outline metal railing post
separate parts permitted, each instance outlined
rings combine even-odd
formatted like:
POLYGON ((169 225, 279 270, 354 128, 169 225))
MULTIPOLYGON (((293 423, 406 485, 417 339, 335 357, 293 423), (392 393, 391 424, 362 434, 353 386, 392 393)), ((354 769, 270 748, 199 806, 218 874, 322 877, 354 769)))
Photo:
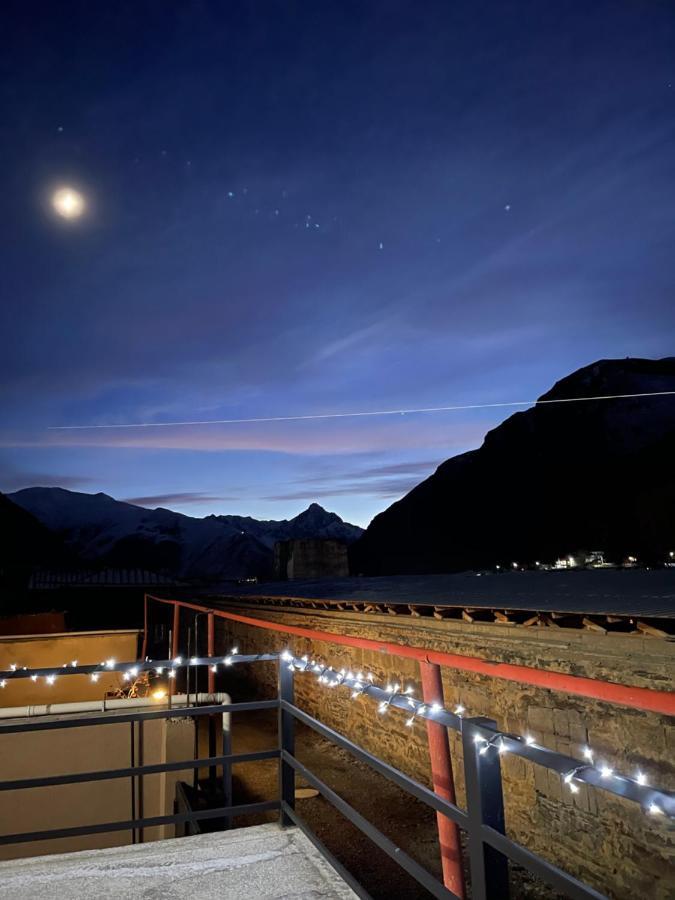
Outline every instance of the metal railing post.
MULTIPOLYGON (((281 757, 279 764, 279 782, 280 800, 282 804, 280 815, 280 826, 289 826, 294 824, 282 808, 284 803, 293 809, 295 808, 295 770, 281 757)), ((281 707, 279 711, 279 740, 280 750, 294 756, 295 752, 295 721, 293 715, 281 707)), ((279 699, 290 704, 294 704, 294 672, 283 659, 279 658, 279 699)))
POLYGON ((473 900, 502 900, 509 897, 508 863, 505 856, 484 842, 481 828, 486 825, 501 833, 505 834, 505 824, 499 746, 494 742, 496 722, 483 716, 463 720, 462 735, 466 796, 466 806, 469 824, 468 833, 472 896, 473 900))
MULTIPOLYGON (((215 654, 215 618, 212 612, 208 613, 207 622, 207 656, 212 658, 215 654)), ((208 674, 208 693, 215 693, 215 674, 209 665, 208 674)))
POLYGON ((179 640, 180 618, 180 607, 178 603, 174 601, 173 616, 172 641, 172 658, 177 658, 179 651, 179 640))

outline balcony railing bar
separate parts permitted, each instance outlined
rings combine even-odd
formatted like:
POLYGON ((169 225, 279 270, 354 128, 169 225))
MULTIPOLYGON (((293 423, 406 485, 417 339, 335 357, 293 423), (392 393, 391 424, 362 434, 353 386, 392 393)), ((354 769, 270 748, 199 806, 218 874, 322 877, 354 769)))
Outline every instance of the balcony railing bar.
POLYGON ((345 750, 389 780, 424 803, 456 822, 459 826, 466 829, 468 824, 468 818, 465 811, 445 800, 435 793, 395 768, 384 762, 311 716, 299 708, 282 701, 282 707, 290 712, 295 718, 314 730, 323 737, 345 750))
POLYGON ((359 813, 346 801, 298 760, 282 749, 282 760, 296 771, 312 786, 317 790, 343 815, 376 845, 420 884, 433 896, 441 900, 459 900, 458 896, 447 889, 429 872, 387 837, 359 813))
POLYGON ((124 821, 93 824, 25 833, 5 835, 0 836, 0 845, 24 843, 49 839, 67 838, 116 831, 124 831, 165 825, 176 824, 197 820, 256 814, 280 809, 280 800, 272 800, 234 806, 228 806, 179 814, 140 818, 124 821))
POLYGON ((241 764, 256 761, 278 759, 280 755, 279 749, 248 753, 224 755, 204 758, 145 765, 132 767, 36 778, 22 779, 0 782, 0 791, 7 791, 100 781, 156 774, 161 774, 167 772, 200 769, 212 766, 241 764))

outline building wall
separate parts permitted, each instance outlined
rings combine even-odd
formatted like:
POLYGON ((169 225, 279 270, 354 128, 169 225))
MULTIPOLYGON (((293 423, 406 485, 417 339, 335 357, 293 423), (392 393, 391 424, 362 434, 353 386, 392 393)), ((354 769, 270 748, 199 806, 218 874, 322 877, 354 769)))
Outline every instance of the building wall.
POLYGON ((346 545, 340 541, 311 539, 296 539, 287 541, 280 541, 275 544, 275 554, 274 569, 276 577, 282 580, 295 580, 328 577, 344 577, 349 574, 348 551, 346 545))
MULTIPOLYGON (((635 804, 583 785, 576 795, 563 788, 560 776, 508 754, 502 759, 507 831, 512 838, 614 898, 671 898, 675 876, 675 837, 663 819, 647 815, 635 804)), ((275 612, 261 609, 254 614, 279 623, 383 640, 663 690, 672 690, 675 670, 675 642, 637 635, 601 634, 578 630, 403 618, 335 612, 275 612)), ((445 668, 443 674, 446 706, 463 703, 469 715, 489 716, 505 731, 532 735, 544 746, 577 756, 588 743, 602 760, 627 775, 639 769, 647 774, 650 782, 666 789, 675 790, 675 729, 670 718, 498 679, 445 668)), ((351 700, 349 690, 325 690, 309 675, 296 676, 296 694, 299 705, 351 739, 422 782, 431 783, 424 723, 406 728, 404 715, 393 710, 384 719, 366 699, 351 700)), ((298 655, 308 653, 335 666, 372 671, 380 682, 395 681, 414 687, 416 696, 421 696, 417 662, 375 652, 305 640, 217 618, 218 646, 222 651, 236 643, 244 653, 277 651, 288 646, 298 655)), ((461 747, 457 733, 449 730, 459 805, 465 803, 461 747)), ((274 666, 248 666, 263 692, 275 689, 274 666)))
MULTIPOLYGON (((132 723, 111 724, 98 726, 0 735, 0 780, 49 776, 132 766, 132 723)), ((131 778, 2 792, 0 807, 0 835, 129 820, 142 814, 137 778, 135 802, 132 806, 131 778)), ((194 728, 190 719, 169 720, 150 720, 143 723, 143 764, 149 764, 193 758, 194 728)), ((0 859, 5 859, 130 844, 135 840, 131 830, 0 846, 0 859)), ((143 816, 172 815, 176 781, 191 779, 193 772, 189 771, 144 776, 142 810, 143 816)), ((174 826, 146 828, 143 838, 146 842, 174 836, 174 826)), ((139 765, 139 727, 136 723, 133 736, 135 765, 139 765)))
MULTIPOLYGON (((0 780, 69 774, 131 765, 132 729, 129 722, 84 728, 0 735, 0 780)), ((3 792, 0 796, 0 835, 131 819, 133 815, 131 780, 126 779, 3 792)), ((138 659, 139 631, 129 630, 0 637, 0 671, 14 665, 37 669, 53 666, 56 674, 64 663, 94 664, 110 658, 123 662, 138 659)), ((4 708, 98 700, 123 685, 121 674, 109 672, 93 683, 89 676, 67 675, 50 686, 42 679, 35 684, 29 679, 9 680, 0 693, 0 702, 4 708)), ((143 726, 143 762, 147 764, 193 758, 194 726, 189 719, 147 721, 143 726)), ((133 835, 129 830, 82 837, 0 846, 0 859, 132 843, 133 835)), ((143 780, 144 816, 172 814, 176 780, 191 780, 192 770, 145 776, 143 780)), ((173 825, 146 829, 145 841, 174 836, 173 825)), ((139 765, 139 725, 134 726, 135 765, 139 765)), ((137 791, 136 814, 140 814, 137 791)))
MULTIPOLYGON (((96 664, 111 657, 121 662, 137 660, 140 632, 136 630, 117 630, 111 631, 73 632, 46 635, 0 636, 0 671, 9 669, 12 664, 29 668, 46 668, 53 666, 56 675, 62 666, 75 660, 81 665, 96 664)), ((122 684, 121 676, 117 673, 102 674, 96 683, 87 675, 58 678, 51 687, 42 679, 34 684, 30 679, 20 679, 9 681, 6 687, 0 690, 0 705, 13 707, 26 705, 103 699, 107 692, 117 690, 122 684)))

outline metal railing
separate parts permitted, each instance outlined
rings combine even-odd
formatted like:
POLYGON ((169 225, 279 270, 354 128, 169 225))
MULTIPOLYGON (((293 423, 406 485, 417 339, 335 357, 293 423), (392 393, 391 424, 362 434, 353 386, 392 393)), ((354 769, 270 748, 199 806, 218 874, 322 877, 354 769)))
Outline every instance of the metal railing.
MULTIPOLYGON (((137 817, 132 819, 0 836, 1 845, 188 823, 278 810, 281 826, 297 825, 360 897, 369 897, 354 877, 337 861, 295 810, 295 778, 297 772, 339 812, 435 898, 458 897, 303 764, 295 755, 295 722, 302 723, 432 809, 451 820, 467 833, 467 847, 473 900, 501 900, 509 895, 509 859, 568 897, 601 899, 604 895, 506 836, 499 752, 484 752, 485 745, 494 749, 498 739, 503 749, 563 775, 579 764, 577 760, 500 732, 494 721, 483 718, 463 718, 446 710, 434 710, 434 720, 461 733, 467 809, 462 809, 354 743, 294 704, 294 682, 297 674, 308 669, 304 661, 278 654, 234 655, 227 657, 228 664, 276 661, 278 665, 278 694, 275 699, 199 706, 94 714, 41 721, 12 721, 0 725, 0 740, 6 734, 184 717, 189 718, 276 709, 278 713, 278 747, 271 750, 218 756, 64 775, 25 778, 0 782, 0 792, 124 778, 140 778, 153 774, 220 766, 274 759, 279 760, 279 792, 276 799, 200 810, 185 809, 172 815, 137 817)), ((610 785, 598 782, 596 786, 644 805, 650 790, 621 779, 610 785)), ((371 699, 411 712, 406 698, 370 684, 361 692, 371 699)), ((575 779, 596 785, 595 769, 576 772, 575 779)), ((675 811, 675 795, 657 792, 670 815, 675 811)), ((196 667, 213 664, 212 656, 191 660, 196 667)), ((147 669, 162 665, 156 661, 128 664, 147 669)), ((99 667, 79 667, 66 673, 79 674, 99 667)))

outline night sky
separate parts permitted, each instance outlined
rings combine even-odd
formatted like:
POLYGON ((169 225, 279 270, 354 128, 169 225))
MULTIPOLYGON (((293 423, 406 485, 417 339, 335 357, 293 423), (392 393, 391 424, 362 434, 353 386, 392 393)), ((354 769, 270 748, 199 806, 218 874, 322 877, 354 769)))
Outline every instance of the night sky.
POLYGON ((278 518, 294 515, 313 500, 362 525, 450 456, 475 446, 511 410, 495 409, 375 418, 135 429, 50 430, 50 426, 285 416, 534 399, 571 370, 603 357, 672 355, 675 348, 675 7, 669 0, 370 2, 37 2, 5 3, 0 26, 1 334, 0 490, 54 484, 201 515, 218 512, 278 518), (80 217, 64 220, 51 206, 53 191, 65 186, 81 192, 87 206, 80 217))

